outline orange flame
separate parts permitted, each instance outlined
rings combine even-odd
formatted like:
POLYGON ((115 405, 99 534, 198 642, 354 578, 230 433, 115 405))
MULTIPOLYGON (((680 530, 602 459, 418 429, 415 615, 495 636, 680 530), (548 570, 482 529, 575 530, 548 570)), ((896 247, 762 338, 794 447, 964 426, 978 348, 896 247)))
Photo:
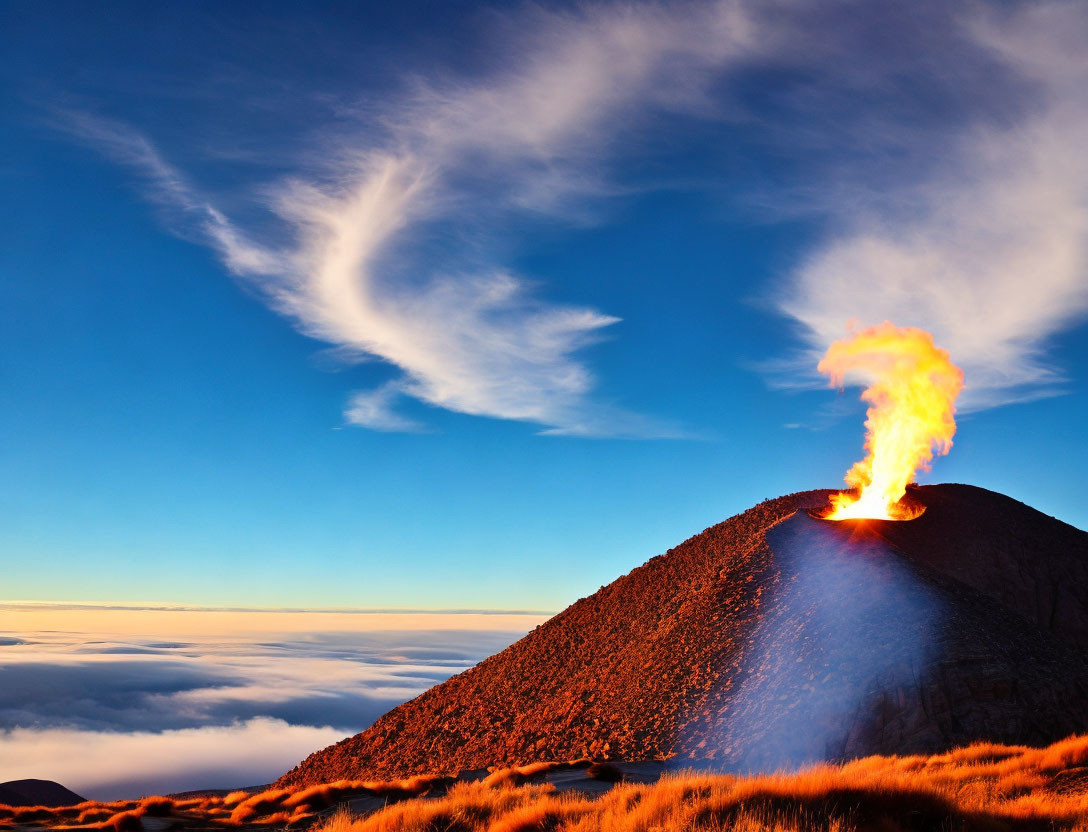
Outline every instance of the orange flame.
POLYGON ((824 519, 837 520, 867 518, 910 520, 922 512, 900 503, 917 469, 928 470, 935 449, 940 456, 949 452, 956 427, 954 403, 963 386, 963 372, 951 362, 948 352, 935 346, 931 334, 918 328, 899 327, 887 322, 832 343, 817 369, 830 376, 833 386, 842 387, 846 374, 857 371, 875 379, 860 397, 871 405, 867 410, 865 447, 868 455, 849 470, 844 480, 854 490, 831 495, 831 509, 824 519))

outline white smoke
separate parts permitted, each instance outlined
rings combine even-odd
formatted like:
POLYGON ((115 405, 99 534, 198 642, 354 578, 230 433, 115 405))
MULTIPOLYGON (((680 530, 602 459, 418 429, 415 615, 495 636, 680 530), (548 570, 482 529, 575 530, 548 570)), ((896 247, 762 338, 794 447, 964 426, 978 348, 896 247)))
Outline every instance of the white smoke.
POLYGON ((771 588, 769 609, 758 625, 746 667, 753 671, 739 680, 739 687, 730 699, 724 744, 732 749, 732 767, 742 771, 773 771, 846 756, 854 732, 866 730, 883 696, 894 699, 897 688, 908 688, 927 666, 935 649, 931 639, 943 613, 939 597, 881 542, 852 540, 847 544, 838 525, 799 512, 770 531, 767 538, 780 574, 779 583, 771 588))
POLYGON ((1082 46, 1088 36, 1088 6, 1057 1, 983 13, 967 19, 965 28, 1007 71, 1032 88, 1033 103, 1009 124, 970 128, 961 136, 932 137, 951 158, 921 183, 905 183, 856 209, 850 204, 837 206, 838 223, 848 229, 823 243, 800 265, 780 307, 803 324, 815 358, 853 322, 864 327, 885 321, 927 329, 965 371, 966 385, 960 407, 971 410, 1059 392, 1064 374, 1045 358, 1051 336, 1088 314, 1088 131, 1088 55, 1082 46))

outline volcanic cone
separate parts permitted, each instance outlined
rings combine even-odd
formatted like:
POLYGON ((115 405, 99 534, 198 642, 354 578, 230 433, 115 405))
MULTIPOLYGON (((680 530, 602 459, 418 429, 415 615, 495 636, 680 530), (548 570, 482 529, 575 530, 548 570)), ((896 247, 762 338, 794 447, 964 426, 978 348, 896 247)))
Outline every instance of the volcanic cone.
POLYGON ((309 784, 344 779, 384 778, 582 757, 630 760, 668 759, 676 766, 700 765, 743 771, 873 754, 931 753, 979 740, 1042 745, 1088 728, 1088 665, 1081 654, 1088 631, 1088 534, 997 493, 965 485, 912 486, 907 496, 926 507, 921 517, 908 521, 820 521, 807 512, 827 505, 829 491, 811 491, 768 500, 696 536, 567 608, 507 649, 387 713, 366 731, 312 755, 280 779, 279 785, 309 784))

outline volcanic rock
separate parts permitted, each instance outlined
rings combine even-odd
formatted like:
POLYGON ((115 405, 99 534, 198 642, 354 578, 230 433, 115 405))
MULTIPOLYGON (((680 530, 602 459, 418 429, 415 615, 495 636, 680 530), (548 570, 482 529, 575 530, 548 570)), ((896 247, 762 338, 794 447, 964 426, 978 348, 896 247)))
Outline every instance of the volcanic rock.
POLYGON ((394 709, 358 735, 315 753, 277 781, 282 786, 590 757, 605 760, 666 760, 675 767, 698 765, 745 771, 875 754, 935 753, 978 740, 1039 745, 1088 729, 1088 661, 1080 654, 1088 632, 1088 534, 999 494, 966 485, 913 486, 909 496, 927 509, 912 521, 823 521, 807 513, 826 506, 829 491, 803 492, 768 501, 709 529, 572 605, 502 652, 394 709))

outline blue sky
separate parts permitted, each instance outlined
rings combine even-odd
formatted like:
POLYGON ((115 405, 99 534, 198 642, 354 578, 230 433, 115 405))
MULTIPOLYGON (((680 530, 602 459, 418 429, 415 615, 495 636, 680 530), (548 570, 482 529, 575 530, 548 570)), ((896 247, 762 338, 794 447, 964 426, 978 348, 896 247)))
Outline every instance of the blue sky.
POLYGON ((1088 361, 1088 103, 1087 14, 1081 5, 714 3, 634 4, 32 4, 0 3, 0 184, 0 538, 7 598, 184 602, 210 605, 558 609, 696 532, 771 495, 836 484, 861 451, 863 405, 815 375, 816 357, 853 322, 924 326, 967 373, 955 448, 922 481, 963 481, 1002 491, 1084 529, 1088 361))

